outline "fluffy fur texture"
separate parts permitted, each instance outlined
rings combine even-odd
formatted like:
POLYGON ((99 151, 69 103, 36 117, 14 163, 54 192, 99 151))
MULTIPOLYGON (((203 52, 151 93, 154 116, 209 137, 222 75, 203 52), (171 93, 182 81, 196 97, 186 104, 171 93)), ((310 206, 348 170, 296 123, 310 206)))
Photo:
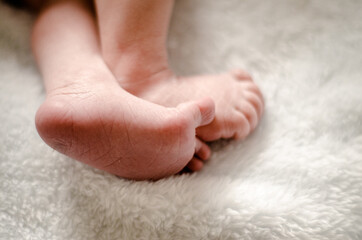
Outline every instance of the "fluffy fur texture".
POLYGON ((37 134, 34 125, 34 114, 44 97, 44 89, 30 51, 29 35, 33 19, 29 14, 0 5, 0 204, 0 239, 344 239, 362 239, 362 24, 361 17, 362 1, 354 0, 295 0, 256 1, 252 0, 179 0, 176 5, 169 38, 170 57, 174 68, 180 75, 220 71, 239 66, 249 69, 265 94, 266 112, 258 130, 244 142, 220 142, 213 144, 214 155, 203 171, 196 174, 177 176, 155 182, 134 182, 121 179, 91 168, 59 154, 44 144, 37 134))

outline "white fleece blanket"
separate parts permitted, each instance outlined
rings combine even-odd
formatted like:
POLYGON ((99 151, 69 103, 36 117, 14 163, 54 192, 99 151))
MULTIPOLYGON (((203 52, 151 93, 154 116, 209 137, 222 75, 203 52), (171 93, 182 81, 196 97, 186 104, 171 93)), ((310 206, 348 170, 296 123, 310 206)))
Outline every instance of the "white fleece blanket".
POLYGON ((214 156, 200 173, 173 177, 155 182, 136 182, 123 180, 70 159, 56 152, 43 143, 34 128, 34 114, 44 98, 44 88, 30 51, 29 35, 33 19, 29 14, 0 4, 0 239, 342 239, 362 239, 362 0, 283 0, 265 1, 243 0, 179 0, 176 4, 170 32, 169 49, 173 67, 178 74, 191 74, 217 72, 240 66, 250 71, 266 96, 266 111, 259 128, 244 142, 220 142, 213 144, 214 156))

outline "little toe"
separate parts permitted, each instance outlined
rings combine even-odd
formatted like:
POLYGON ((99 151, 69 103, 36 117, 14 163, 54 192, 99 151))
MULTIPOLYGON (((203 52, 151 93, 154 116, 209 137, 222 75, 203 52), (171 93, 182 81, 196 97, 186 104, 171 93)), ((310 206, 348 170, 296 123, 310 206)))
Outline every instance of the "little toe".
POLYGON ((247 118, 250 124, 251 130, 254 130, 258 122, 258 116, 257 112, 255 108, 252 104, 247 101, 243 101, 238 105, 235 106, 236 110, 237 110, 244 114, 246 118, 247 118))
POLYGON ((239 80, 247 80, 252 81, 252 76, 247 72, 241 69, 235 69, 231 71, 231 74, 236 78, 239 80))
POLYGON ((195 154, 196 156, 202 160, 208 160, 211 154, 211 150, 209 146, 208 145, 197 138, 196 137, 195 154))
POLYGON ((194 158, 190 160, 190 161, 186 166, 188 169, 194 172, 199 171, 203 168, 204 163, 201 160, 194 157, 194 158))

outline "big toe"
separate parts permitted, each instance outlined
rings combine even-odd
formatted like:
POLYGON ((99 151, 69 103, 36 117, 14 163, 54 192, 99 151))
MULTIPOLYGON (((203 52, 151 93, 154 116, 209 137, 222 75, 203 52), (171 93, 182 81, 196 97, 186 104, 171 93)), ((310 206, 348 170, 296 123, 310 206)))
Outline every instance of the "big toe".
POLYGON ((195 128, 209 124, 214 119, 215 115, 215 106, 214 101, 210 98, 205 98, 197 101, 193 101, 180 104, 177 108, 184 116, 190 116, 194 122, 194 126, 195 128))

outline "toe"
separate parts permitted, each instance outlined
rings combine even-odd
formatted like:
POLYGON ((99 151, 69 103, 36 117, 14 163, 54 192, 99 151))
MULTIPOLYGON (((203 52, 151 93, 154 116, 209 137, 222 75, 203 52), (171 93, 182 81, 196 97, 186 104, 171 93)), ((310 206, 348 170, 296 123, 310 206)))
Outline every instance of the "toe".
POLYGON ((209 146, 207 144, 196 138, 195 151, 195 155, 202 160, 208 160, 211 154, 211 150, 209 146))
POLYGON ((231 71, 232 77, 233 75, 236 79, 241 80, 245 80, 252 81, 252 79, 251 75, 247 72, 241 69, 235 69, 231 71))
POLYGON ((236 131, 245 124, 245 123, 249 125, 248 120, 244 117, 245 120, 241 119, 239 113, 238 115, 236 111, 231 110, 229 114, 225 114, 222 123, 223 121, 223 127, 222 131, 221 138, 225 139, 229 139, 234 137, 236 131))
POLYGON ((190 116, 193 120, 195 127, 203 126, 208 124, 214 119, 215 113, 215 106, 214 101, 210 98, 207 98, 197 101, 188 102, 180 104, 177 108, 183 116, 190 116))
POLYGON ((235 140, 243 139, 247 136, 248 136, 251 131, 251 127, 249 121, 244 114, 237 110, 235 112, 237 127, 236 130, 233 135, 232 138, 237 139, 235 140))
POLYGON ((210 142, 208 141, 214 141, 219 139, 223 136, 221 136, 222 132, 222 126, 219 120, 220 119, 215 118, 209 125, 203 126, 196 128, 196 133, 197 137, 204 141, 210 142))
POLYGON ((255 108, 252 104, 247 101, 243 101, 238 105, 235 106, 236 110, 240 111, 239 112, 243 113, 248 120, 250 124, 251 130, 255 129, 256 126, 258 122, 258 116, 257 112, 255 108))
POLYGON ((194 157, 194 158, 185 166, 189 169, 194 172, 196 171, 200 171, 203 167, 204 163, 201 160, 194 157))
POLYGON ((251 103, 253 105, 257 112, 258 119, 260 119, 261 116, 263 111, 264 105, 262 101, 259 96, 254 93, 255 92, 246 91, 244 92, 245 98, 245 99, 251 103))
POLYGON ((263 96, 260 90, 257 86, 257 85, 251 82, 240 82, 241 86, 241 88, 245 90, 246 91, 247 91, 251 92, 255 94, 259 97, 262 102, 263 102, 263 96))

